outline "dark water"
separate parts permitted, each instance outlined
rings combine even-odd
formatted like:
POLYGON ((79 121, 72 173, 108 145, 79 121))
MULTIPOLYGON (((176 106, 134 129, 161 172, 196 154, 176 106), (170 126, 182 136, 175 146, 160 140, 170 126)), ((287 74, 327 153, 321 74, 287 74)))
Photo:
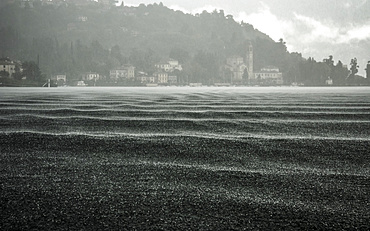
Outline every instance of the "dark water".
POLYGON ((137 229, 161 229, 165 230, 182 229, 230 230, 257 229, 370 229, 370 88, 204 88, 56 88, 52 89, 20 88, 0 88, 0 187, 1 229, 84 229, 88 230, 137 229))

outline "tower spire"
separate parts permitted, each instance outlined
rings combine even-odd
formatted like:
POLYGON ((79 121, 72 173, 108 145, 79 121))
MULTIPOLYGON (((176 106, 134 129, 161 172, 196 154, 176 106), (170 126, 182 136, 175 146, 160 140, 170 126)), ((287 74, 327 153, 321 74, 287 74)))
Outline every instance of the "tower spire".
POLYGON ((250 40, 248 40, 246 46, 246 56, 245 63, 248 69, 248 73, 249 79, 254 79, 253 70, 253 46, 250 40))

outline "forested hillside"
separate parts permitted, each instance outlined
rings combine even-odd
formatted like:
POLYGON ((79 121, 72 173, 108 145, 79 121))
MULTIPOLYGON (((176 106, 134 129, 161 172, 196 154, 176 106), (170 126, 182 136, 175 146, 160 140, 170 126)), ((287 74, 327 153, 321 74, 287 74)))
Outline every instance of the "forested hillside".
POLYGON ((223 11, 205 12, 198 15, 185 14, 168 8, 162 4, 142 5, 135 7, 118 6, 114 7, 104 7, 98 3, 92 3, 86 6, 78 6, 71 4, 62 4, 58 6, 37 4, 21 6, 16 3, 3 6, 0 10, 0 57, 7 57, 22 61, 33 61, 38 62, 44 77, 60 73, 66 73, 70 79, 78 79, 80 74, 89 71, 97 72, 103 76, 108 76, 110 69, 129 63, 135 66, 137 71, 150 73, 154 72, 154 64, 164 58, 173 58, 179 60, 185 69, 178 76, 185 76, 192 81, 208 84, 218 81, 222 81, 219 71, 219 67, 224 64, 226 57, 233 55, 245 56, 246 44, 251 41, 254 49, 254 71, 268 65, 278 66, 283 73, 285 84, 299 82, 309 85, 323 85, 330 75, 337 85, 345 85, 348 71, 341 63, 336 64, 331 56, 330 62, 317 62, 312 58, 308 59, 302 58, 301 54, 288 52, 283 40, 275 41, 257 30, 251 25, 246 22, 236 22, 231 15, 225 15, 223 11))

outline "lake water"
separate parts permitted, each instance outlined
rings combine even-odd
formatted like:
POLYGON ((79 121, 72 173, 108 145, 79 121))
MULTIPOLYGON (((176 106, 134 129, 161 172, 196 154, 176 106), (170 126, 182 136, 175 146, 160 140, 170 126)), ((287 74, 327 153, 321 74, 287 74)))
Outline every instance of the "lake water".
POLYGON ((114 88, 0 88, 0 94, 1 208, 3 212, 0 228, 5 229, 174 229, 290 229, 368 229, 370 221, 370 88, 305 88, 301 87, 235 88, 194 87, 114 88))

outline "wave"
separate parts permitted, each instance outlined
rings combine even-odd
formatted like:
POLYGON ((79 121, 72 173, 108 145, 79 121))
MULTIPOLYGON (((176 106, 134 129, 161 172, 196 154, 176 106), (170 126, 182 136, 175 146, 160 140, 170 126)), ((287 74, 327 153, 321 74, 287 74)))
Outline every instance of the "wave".
POLYGON ((280 109, 278 110, 252 109, 250 108, 242 110, 237 108, 232 109, 228 108, 219 108, 215 109, 203 108, 194 108, 194 107, 185 109, 181 108, 177 108, 165 109, 161 108, 141 109, 111 109, 106 108, 84 109, 66 108, 1 108, 1 115, 35 114, 36 115, 61 115, 65 116, 82 115, 86 114, 100 116, 126 116, 135 117, 146 116, 165 117, 163 116, 197 118, 201 117, 206 118, 215 118, 219 117, 228 118, 235 118, 235 119, 248 117, 285 118, 309 118, 314 117, 324 119, 332 118, 333 119, 343 118, 360 119, 365 119, 370 117, 370 111, 366 110, 331 110, 333 111, 325 110, 300 110, 296 108, 291 110, 284 110, 280 109))
MULTIPOLYGON (((143 116, 138 113, 133 113, 139 116, 125 116, 124 114, 118 115, 103 116, 101 115, 64 115, 42 114, 32 114, 30 113, 6 115, 0 116, 0 119, 6 120, 25 121, 35 120, 39 119, 67 121, 70 120, 104 121, 153 121, 174 121, 172 122, 181 121, 199 121, 212 123, 213 122, 245 123, 274 123, 279 124, 308 123, 326 124, 327 123, 333 124, 334 123, 338 124, 361 123, 370 123, 370 120, 328 119, 326 120, 322 118, 318 119, 283 118, 275 118, 271 117, 263 118, 231 118, 231 116, 213 116, 203 118, 199 116, 193 118, 185 113, 181 114, 183 112, 179 112, 179 116, 169 117, 168 116, 178 112, 176 111, 168 111, 156 110, 154 114, 149 111, 141 111, 146 113, 147 117, 143 116)), ((198 114, 217 113, 215 112, 207 111, 203 112, 195 111, 191 112, 189 111, 186 113, 200 113, 198 114)), ((231 112, 223 112, 227 114, 231 112)))
POLYGON ((50 111, 48 110, 55 111, 66 110, 86 112, 95 111, 111 111, 115 112, 126 111, 147 111, 151 112, 160 111, 176 111, 180 112, 195 111, 210 111, 221 112, 225 111, 230 112, 271 112, 314 113, 349 113, 353 112, 364 113, 370 113, 370 106, 342 106, 344 107, 336 106, 296 106, 269 106, 255 105, 251 106, 241 105, 222 105, 218 106, 206 105, 182 105, 178 104, 172 105, 151 105, 145 106, 139 105, 132 103, 134 104, 116 105, 69 105, 67 104, 63 105, 59 104, 57 105, 47 105, 43 104, 30 106, 30 105, 21 106, 23 105, 16 104, 11 107, 8 105, 0 108, 5 111, 8 110, 18 111, 27 110, 37 112, 50 111))
POLYGON ((218 140, 225 140, 242 142, 250 139, 267 140, 287 140, 291 141, 298 140, 305 141, 303 140, 318 141, 362 141, 366 142, 370 141, 370 137, 355 137, 333 136, 298 135, 281 135, 283 134, 270 135, 254 133, 246 133, 233 135, 231 134, 193 132, 195 133, 183 132, 171 133, 165 132, 161 133, 151 132, 133 132, 91 131, 90 132, 84 131, 77 131, 67 132, 53 131, 31 130, 10 130, 0 131, 0 135, 15 135, 19 134, 28 136, 37 135, 73 137, 88 137, 105 139, 106 138, 122 138, 126 137, 130 138, 151 139, 149 140, 162 139, 169 139, 178 137, 181 138, 196 138, 218 140))
POLYGON ((237 173, 248 173, 266 175, 301 175, 334 176, 338 175, 360 177, 369 177, 367 173, 363 172, 361 173, 357 172, 353 172, 343 171, 336 169, 322 169, 314 167, 307 166, 303 166, 298 164, 284 163, 280 163, 269 161, 258 160, 260 167, 241 167, 229 166, 205 164, 186 163, 174 162, 170 162, 147 160, 139 160, 136 164, 143 165, 149 165, 174 168, 174 167, 205 170, 207 171, 228 173, 232 172, 237 173))

